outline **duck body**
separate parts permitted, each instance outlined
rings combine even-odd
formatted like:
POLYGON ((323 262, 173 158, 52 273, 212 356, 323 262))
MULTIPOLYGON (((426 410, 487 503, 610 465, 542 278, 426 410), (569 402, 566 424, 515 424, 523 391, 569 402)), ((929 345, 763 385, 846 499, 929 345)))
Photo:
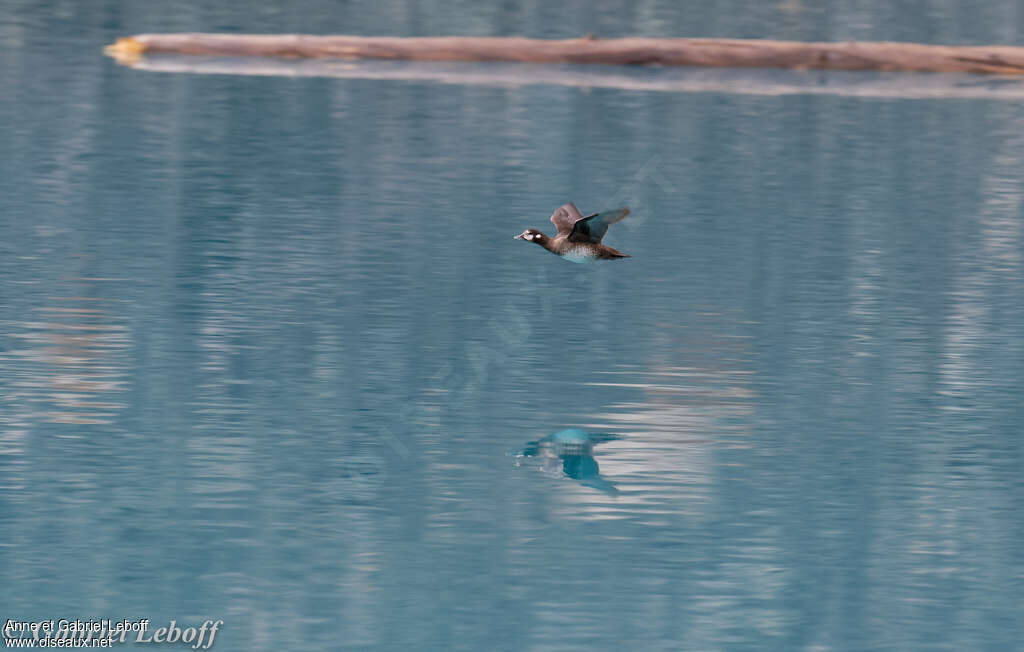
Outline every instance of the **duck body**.
POLYGON ((553 238, 535 229, 528 229, 514 238, 533 242, 568 261, 578 263, 585 263, 594 261, 627 258, 628 255, 601 243, 603 237, 610 225, 625 218, 629 213, 628 207, 584 217, 571 202, 556 210, 550 219, 559 231, 553 238))
POLYGON ((576 263, 586 263, 598 260, 605 260, 625 258, 629 256, 609 246, 598 243, 580 243, 570 241, 567 235, 561 234, 554 237, 550 237, 538 231, 528 230, 516 238, 533 242, 568 261, 576 263))

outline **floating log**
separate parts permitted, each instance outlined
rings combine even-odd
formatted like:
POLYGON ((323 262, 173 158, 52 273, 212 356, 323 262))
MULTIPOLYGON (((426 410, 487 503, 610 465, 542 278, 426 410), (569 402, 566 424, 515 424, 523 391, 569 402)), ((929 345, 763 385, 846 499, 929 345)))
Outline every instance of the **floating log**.
POLYGON ((237 57, 241 56, 438 61, 502 61, 507 62, 729 67, 1019 74, 1024 73, 1024 46, 949 46, 891 42, 856 42, 824 43, 737 39, 637 38, 544 40, 518 37, 392 37, 179 33, 175 34, 146 34, 118 39, 104 51, 120 60, 130 61, 146 54, 180 54, 237 57))
POLYGON ((508 63, 426 62, 404 61, 343 61, 324 59, 295 59, 210 57, 182 55, 153 55, 127 64, 136 69, 154 72, 231 75, 340 78, 406 81, 431 81, 444 84, 513 87, 537 85, 555 85, 580 88, 607 88, 651 92, 710 92, 758 95, 827 95, 867 98, 930 99, 949 98, 1023 101, 1024 97, 1024 76, 974 76, 963 73, 874 73, 739 69, 664 68, 643 70, 626 68, 574 66, 566 67, 508 63))

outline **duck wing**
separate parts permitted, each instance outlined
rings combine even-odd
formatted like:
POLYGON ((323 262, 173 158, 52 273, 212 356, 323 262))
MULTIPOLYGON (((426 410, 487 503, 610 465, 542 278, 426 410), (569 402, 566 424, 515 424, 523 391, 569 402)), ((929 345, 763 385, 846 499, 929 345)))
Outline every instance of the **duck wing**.
POLYGON ((556 227, 559 235, 567 235, 572 233, 574 225, 584 218, 582 214, 573 203, 570 202, 558 208, 552 215, 550 220, 556 227))
POLYGON ((606 233, 610 225, 624 219, 630 212, 628 207, 591 215, 575 222, 568 238, 570 242, 599 244, 606 233))

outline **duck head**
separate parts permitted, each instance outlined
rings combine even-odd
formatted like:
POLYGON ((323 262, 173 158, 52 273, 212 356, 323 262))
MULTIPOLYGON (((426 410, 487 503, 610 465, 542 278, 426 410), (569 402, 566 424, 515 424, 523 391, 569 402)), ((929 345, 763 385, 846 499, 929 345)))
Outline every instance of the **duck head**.
POLYGON ((528 229, 513 238, 528 241, 543 245, 549 238, 543 233, 534 229, 528 229))

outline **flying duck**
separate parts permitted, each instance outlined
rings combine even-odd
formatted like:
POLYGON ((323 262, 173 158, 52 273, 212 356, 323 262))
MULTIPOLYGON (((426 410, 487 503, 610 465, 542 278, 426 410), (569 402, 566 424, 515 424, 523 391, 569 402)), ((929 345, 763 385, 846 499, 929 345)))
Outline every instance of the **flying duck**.
POLYGON ((550 237, 534 229, 528 229, 514 238, 536 243, 553 253, 571 262, 582 263, 602 259, 618 259, 630 256, 600 243, 610 225, 625 218, 631 212, 625 208, 593 214, 585 218, 573 203, 567 203, 556 210, 550 219, 557 229, 557 235, 550 237))
POLYGON ((570 428, 547 436, 537 441, 529 442, 521 452, 516 453, 516 466, 525 466, 530 459, 543 471, 549 473, 560 473, 585 485, 612 494, 619 492, 616 485, 601 476, 599 466, 594 457, 594 445, 617 440, 619 436, 603 433, 590 433, 578 428, 570 428))

